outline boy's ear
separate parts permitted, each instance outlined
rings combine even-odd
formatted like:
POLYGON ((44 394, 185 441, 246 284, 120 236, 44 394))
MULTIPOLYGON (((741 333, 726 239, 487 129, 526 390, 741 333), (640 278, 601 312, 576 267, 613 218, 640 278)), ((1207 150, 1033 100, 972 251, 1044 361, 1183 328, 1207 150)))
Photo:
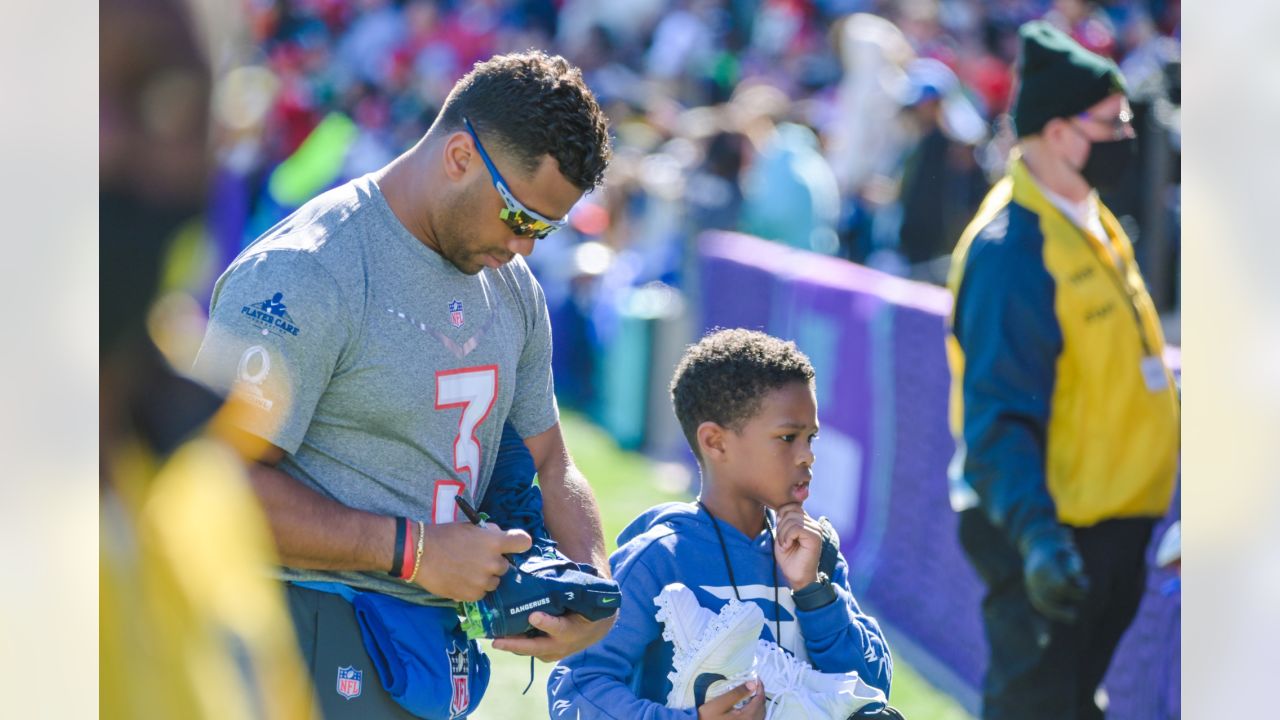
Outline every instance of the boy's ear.
POLYGON ((725 454, 725 437, 729 430, 712 421, 705 421, 697 427, 696 435, 702 457, 709 460, 713 459, 722 460, 725 454))

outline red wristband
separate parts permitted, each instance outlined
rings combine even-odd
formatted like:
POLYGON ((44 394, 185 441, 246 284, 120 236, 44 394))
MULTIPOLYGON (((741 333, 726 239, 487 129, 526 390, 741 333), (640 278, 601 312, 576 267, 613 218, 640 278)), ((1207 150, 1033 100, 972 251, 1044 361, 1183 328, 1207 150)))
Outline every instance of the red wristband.
POLYGON ((402 518, 406 524, 407 530, 402 551, 405 562, 402 563, 402 570, 399 579, 408 579, 413 570, 411 563, 407 562, 408 559, 414 556, 414 534, 412 530, 412 522, 407 518, 402 518))

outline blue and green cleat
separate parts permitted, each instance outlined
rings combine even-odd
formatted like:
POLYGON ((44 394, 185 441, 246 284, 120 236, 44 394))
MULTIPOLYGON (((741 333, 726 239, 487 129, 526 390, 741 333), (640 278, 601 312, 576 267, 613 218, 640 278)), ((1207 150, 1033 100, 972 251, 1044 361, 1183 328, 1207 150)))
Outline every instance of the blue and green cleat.
POLYGON ((536 637, 543 634, 528 622, 533 612, 543 612, 553 616, 561 616, 568 612, 575 612, 594 622, 616 614, 621 604, 621 592, 616 582, 601 577, 593 566, 573 562, 554 549, 547 552, 535 547, 528 554, 515 557, 496 589, 486 594, 482 601, 460 603, 461 626, 470 639, 518 636, 536 637))

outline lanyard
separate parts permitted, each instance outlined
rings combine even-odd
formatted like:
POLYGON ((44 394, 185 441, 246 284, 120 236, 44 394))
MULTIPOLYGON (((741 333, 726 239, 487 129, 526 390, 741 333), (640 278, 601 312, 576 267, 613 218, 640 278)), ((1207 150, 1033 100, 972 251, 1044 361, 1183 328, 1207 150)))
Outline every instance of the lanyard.
MULTIPOLYGON (((1117 288, 1128 300, 1129 307, 1133 315, 1144 351, 1144 355, 1148 357, 1156 357, 1156 351, 1149 339, 1140 314, 1138 294, 1128 280, 1131 269, 1130 261, 1116 248, 1116 257, 1120 263, 1119 267, 1099 256, 1085 231, 1071 222, 1072 227, 1076 228, 1080 238, 1089 247, 1096 261, 1104 267, 1103 272, 1108 275, 1117 288)), ((1108 236, 1108 241, 1111 240, 1109 230, 1103 222, 1103 230, 1108 236)))
MULTIPOLYGON (((734 594, 738 601, 742 600, 735 580, 726 545, 716 518, 700 499, 697 504, 711 518, 713 529, 715 530, 734 594)), ((779 603, 779 596, 777 576, 778 569, 776 552, 772 552, 773 561, 772 572, 774 594, 775 624, 775 642, 781 647, 780 619, 781 607, 779 603)), ((775 539, 773 525, 767 509, 764 513, 765 524, 768 529, 771 545, 775 539)))

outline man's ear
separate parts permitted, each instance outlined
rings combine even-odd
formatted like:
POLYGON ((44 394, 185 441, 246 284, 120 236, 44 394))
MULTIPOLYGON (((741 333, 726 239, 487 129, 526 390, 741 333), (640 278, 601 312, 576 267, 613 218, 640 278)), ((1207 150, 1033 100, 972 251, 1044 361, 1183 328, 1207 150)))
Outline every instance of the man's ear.
POLYGON ((724 461, 726 449, 726 435, 732 431, 712 421, 705 421, 697 427, 696 435, 701 456, 706 460, 724 461))
POLYGON ((1041 130, 1040 134, 1047 145, 1056 148, 1061 146, 1065 143, 1070 141, 1069 135, 1074 134, 1075 130, 1070 125, 1070 121, 1064 118, 1051 118, 1041 130))
POLYGON ((459 182, 465 175, 472 163, 478 160, 477 154, 470 136, 464 131, 455 131, 446 138, 441 156, 446 176, 452 181, 459 182))

